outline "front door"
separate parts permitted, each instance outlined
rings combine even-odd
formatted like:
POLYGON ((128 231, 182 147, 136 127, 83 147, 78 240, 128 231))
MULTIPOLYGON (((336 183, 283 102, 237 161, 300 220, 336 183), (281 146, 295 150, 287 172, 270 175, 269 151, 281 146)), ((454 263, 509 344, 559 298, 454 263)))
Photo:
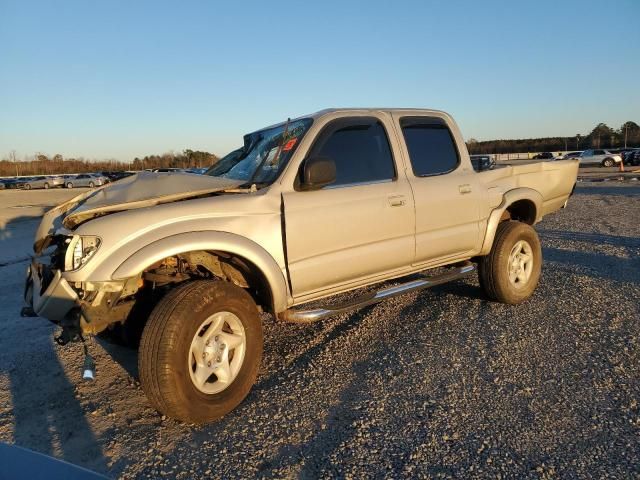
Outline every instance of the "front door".
POLYGON ((287 258, 293 293, 295 299, 343 285, 362 282, 386 272, 410 265, 415 254, 414 239, 414 213, 412 193, 403 169, 397 168, 387 131, 381 117, 351 117, 332 121, 319 133, 307 157, 324 156, 333 159, 336 165, 336 183, 315 191, 294 191, 283 194, 284 198, 287 258))

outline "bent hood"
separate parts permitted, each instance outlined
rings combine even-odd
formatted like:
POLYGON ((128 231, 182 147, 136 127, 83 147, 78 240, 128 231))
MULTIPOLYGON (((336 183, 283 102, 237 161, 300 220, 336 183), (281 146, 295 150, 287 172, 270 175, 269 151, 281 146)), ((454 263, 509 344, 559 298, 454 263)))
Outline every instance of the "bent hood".
POLYGON ((68 229, 72 229, 91 218, 110 213, 137 208, 141 208, 174 201, 195 197, 238 187, 243 181, 210 176, 181 173, 165 173, 141 172, 105 186, 96 190, 86 192, 56 207, 45 214, 36 235, 36 242, 33 248, 38 252, 42 247, 40 242, 62 225, 68 229))

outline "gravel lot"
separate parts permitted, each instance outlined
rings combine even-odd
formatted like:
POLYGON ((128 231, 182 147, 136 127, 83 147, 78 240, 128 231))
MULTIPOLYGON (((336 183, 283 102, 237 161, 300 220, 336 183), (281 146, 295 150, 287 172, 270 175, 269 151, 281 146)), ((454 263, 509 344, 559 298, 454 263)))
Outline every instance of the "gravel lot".
POLYGON ((546 218, 537 228, 542 238, 545 260, 540 286, 530 302, 514 307, 484 301, 476 277, 397 298, 349 315, 344 315, 310 326, 285 325, 265 318, 265 356, 258 384, 240 407, 217 423, 198 428, 163 418, 149 407, 137 379, 135 352, 101 341, 92 342, 99 375, 94 383, 81 383, 82 350, 77 344, 61 348, 53 343, 54 326, 43 320, 19 318, 26 255, 42 209, 60 202, 69 192, 0 192, 0 323, 3 332, 0 353, 0 440, 28 447, 115 477, 157 477, 163 474, 178 478, 317 477, 565 477, 629 478, 640 475, 640 303, 640 186, 583 183, 578 187, 568 209, 546 218))

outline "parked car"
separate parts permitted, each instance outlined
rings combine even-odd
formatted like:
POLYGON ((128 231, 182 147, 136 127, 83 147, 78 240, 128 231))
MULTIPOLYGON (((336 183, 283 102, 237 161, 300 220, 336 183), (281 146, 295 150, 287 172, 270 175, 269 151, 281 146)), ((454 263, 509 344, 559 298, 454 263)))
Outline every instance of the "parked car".
POLYGON ((26 277, 24 315, 38 315, 62 325, 59 345, 120 325, 131 333, 140 331, 139 378, 151 404, 165 415, 193 423, 212 421, 234 409, 249 393, 260 367, 263 345, 262 310, 284 322, 307 323, 373 304, 387 298, 463 278, 478 269, 481 287, 488 299, 509 304, 520 304, 532 295, 540 278, 542 259, 541 244, 533 225, 566 205, 575 186, 579 163, 575 160, 518 165, 475 173, 461 133, 452 118, 442 111, 411 109, 332 109, 288 121, 246 135, 243 151, 230 159, 224 158, 204 175, 143 172, 103 188, 100 196, 88 192, 46 213, 36 233, 34 259, 26 277), (377 290, 355 293, 347 304, 334 295, 377 284, 377 290), (396 280, 391 287, 381 283, 396 280))
POLYGON ((101 175, 91 174, 79 174, 72 177, 70 176, 65 178, 65 184, 66 188, 82 187, 86 187, 93 188, 97 186, 101 186, 107 183, 107 179, 101 175))
POLYGON ((55 187, 60 187, 64 185, 64 178, 60 176, 36 176, 25 179, 22 182, 21 188, 28 189, 47 189, 55 187))
POLYGON ((180 168, 154 168, 156 169, 151 169, 151 172, 160 173, 183 173, 187 170, 180 168))
POLYGON ((556 157, 555 156, 552 152, 542 152, 537 154, 532 157, 533 159, 548 160, 552 160, 556 157))
POLYGON ((580 162, 580 165, 600 165, 604 167, 611 167, 622 162, 622 158, 619 154, 615 154, 603 149, 590 149, 582 152, 579 158, 580 162))
POLYGON ((100 172, 100 176, 101 175, 106 178, 109 182, 113 182, 129 176, 133 174, 129 172, 119 171, 108 171, 106 172, 100 172))
POLYGON ((495 162, 491 155, 470 155, 470 159, 474 170, 478 172, 493 169, 495 166, 495 162))
POLYGON ((7 189, 13 189, 17 188, 17 184, 19 183, 17 178, 5 178, 0 181, 2 182, 6 190, 7 189))
POLYGON ((564 154, 561 158, 562 159, 570 159, 579 158, 582 153, 582 151, 575 151, 573 152, 569 152, 564 154))
POLYGON ((636 152, 640 151, 640 149, 636 149, 635 148, 631 149, 626 149, 621 151, 620 154, 625 165, 634 165, 634 157, 636 153, 636 152))
POLYGON ((639 166, 640 164, 640 149, 634 149, 626 154, 625 157, 625 162, 629 165, 635 166, 639 166))

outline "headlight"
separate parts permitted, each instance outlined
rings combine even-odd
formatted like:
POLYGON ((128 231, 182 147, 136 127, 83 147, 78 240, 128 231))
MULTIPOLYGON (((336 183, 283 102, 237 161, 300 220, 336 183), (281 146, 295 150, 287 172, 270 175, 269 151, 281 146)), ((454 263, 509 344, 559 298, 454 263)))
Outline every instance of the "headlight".
POLYGON ((65 270, 76 270, 83 266, 97 251, 101 243, 99 237, 93 236, 74 236, 69 245, 65 259, 65 270))

